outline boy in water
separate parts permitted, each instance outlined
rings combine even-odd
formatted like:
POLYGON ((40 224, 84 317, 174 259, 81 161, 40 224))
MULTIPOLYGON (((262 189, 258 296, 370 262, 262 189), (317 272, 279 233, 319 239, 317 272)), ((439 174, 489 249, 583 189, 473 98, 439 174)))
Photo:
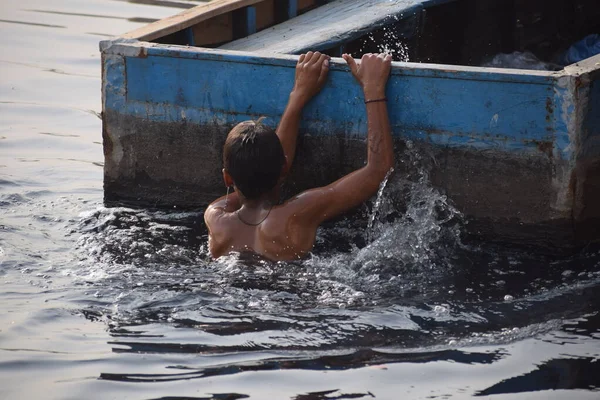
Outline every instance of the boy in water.
POLYGON ((223 176, 226 187, 234 186, 234 192, 218 199, 207 207, 204 216, 209 233, 209 251, 214 258, 233 252, 252 252, 274 261, 298 259, 310 252, 314 244, 318 226, 323 222, 359 205, 374 195, 387 173, 394 165, 393 147, 385 95, 385 89, 391 66, 391 56, 383 54, 365 54, 358 64, 349 54, 342 55, 352 73, 363 89, 368 121, 368 161, 364 167, 345 176, 327 186, 308 190, 279 205, 279 183, 290 169, 294 159, 302 109, 320 90, 326 80, 329 67, 329 57, 318 52, 309 52, 300 56, 295 70, 295 83, 286 108, 276 132, 258 122, 248 121, 236 125, 227 136, 223 152, 224 163, 223 176))

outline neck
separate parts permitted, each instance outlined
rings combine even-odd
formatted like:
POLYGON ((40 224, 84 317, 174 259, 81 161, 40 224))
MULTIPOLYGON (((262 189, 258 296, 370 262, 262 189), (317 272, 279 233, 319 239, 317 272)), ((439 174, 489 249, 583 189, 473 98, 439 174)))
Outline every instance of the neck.
POLYGON ((255 199, 249 199, 240 197, 241 206, 237 211, 237 215, 240 221, 246 225, 257 226, 266 220, 276 202, 277 197, 275 192, 272 192, 255 199))
POLYGON ((251 199, 246 198, 238 191, 241 207, 249 210, 253 210, 270 209, 274 205, 278 203, 278 196, 275 190, 274 190, 257 198, 251 199))

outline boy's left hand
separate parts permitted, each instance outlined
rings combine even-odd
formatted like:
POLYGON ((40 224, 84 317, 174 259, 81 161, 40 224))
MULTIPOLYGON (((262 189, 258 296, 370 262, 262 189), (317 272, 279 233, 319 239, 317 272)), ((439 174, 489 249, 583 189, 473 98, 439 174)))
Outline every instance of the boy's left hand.
POLYGON ((295 83, 292 94, 298 97, 301 102, 305 104, 321 90, 326 80, 329 69, 329 56, 318 52, 310 52, 300 55, 296 68, 295 77, 295 83))

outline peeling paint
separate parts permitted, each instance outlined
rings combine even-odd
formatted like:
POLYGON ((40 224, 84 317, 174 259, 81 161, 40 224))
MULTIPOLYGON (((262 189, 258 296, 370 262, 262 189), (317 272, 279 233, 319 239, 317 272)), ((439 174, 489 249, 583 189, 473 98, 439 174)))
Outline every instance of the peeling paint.
POLYGON ((144 47, 140 47, 139 50, 137 57, 140 58, 147 58, 148 56, 147 49, 144 47))
POLYGON ((147 42, 143 42, 133 39, 116 38, 114 39, 101 41, 99 46, 101 53, 106 54, 117 55, 125 57, 140 57, 145 58, 148 54, 148 49, 158 46, 162 46, 160 44, 147 42))
POLYGON ((572 156, 573 144, 571 138, 574 131, 574 123, 573 118, 574 102, 572 89, 573 85, 571 76, 565 76, 557 79, 557 83, 554 89, 555 94, 554 99, 559 111, 554 106, 555 114, 555 143, 554 145, 556 164, 552 182, 556 195, 552 207, 559 213, 565 215, 570 215, 572 210, 573 202, 573 196, 571 179, 574 165, 574 160, 572 156))
POLYGON ((577 206, 576 202, 578 197, 577 190, 577 177, 574 172, 577 167, 579 157, 583 150, 582 145, 583 124, 588 111, 589 91, 589 75, 563 76, 558 79, 555 88, 555 101, 560 107, 559 115, 555 119, 556 150, 558 158, 553 182, 556 192, 556 201, 553 207, 558 211, 564 213, 572 213, 577 206))
POLYGON ((498 126, 499 113, 498 115, 496 112, 496 115, 495 113, 490 121, 490 126, 489 124, 490 129, 492 129, 498 126))
POLYGON ((550 158, 554 157, 553 156, 553 143, 548 141, 546 142, 537 142, 536 144, 539 151, 545 154, 550 158))

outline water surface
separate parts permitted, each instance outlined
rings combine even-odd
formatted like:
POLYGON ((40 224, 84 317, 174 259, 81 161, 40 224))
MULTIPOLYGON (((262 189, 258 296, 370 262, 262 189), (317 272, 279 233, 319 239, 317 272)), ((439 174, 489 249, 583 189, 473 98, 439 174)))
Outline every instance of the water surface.
POLYGON ((598 398, 600 394, 600 250, 591 246, 572 256, 560 258, 511 247, 461 241, 464 222, 449 200, 429 186, 422 155, 409 147, 400 160, 411 173, 391 176, 375 203, 358 211, 362 219, 346 218, 321 228, 314 253, 304 261, 277 264, 227 257, 212 262, 208 256, 202 214, 103 207, 102 202, 102 167, 99 41, 180 11, 190 1, 26 0, 0 4, 0 302, 0 398, 102 399, 111 398, 152 399, 332 399, 465 398, 475 396, 495 398, 598 398))

